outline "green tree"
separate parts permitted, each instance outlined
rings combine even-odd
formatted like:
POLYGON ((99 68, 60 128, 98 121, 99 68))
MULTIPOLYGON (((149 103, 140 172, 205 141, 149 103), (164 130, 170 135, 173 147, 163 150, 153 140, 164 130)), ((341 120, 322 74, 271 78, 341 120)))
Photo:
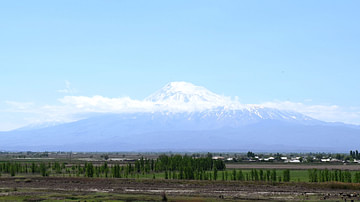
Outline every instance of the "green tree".
POLYGON ((40 172, 43 177, 48 176, 47 168, 45 164, 46 163, 41 163, 40 166, 40 172))
POLYGON ((94 175, 94 167, 92 163, 87 163, 85 164, 86 176, 89 177, 93 177, 94 175))
POLYGON ((360 172, 356 172, 355 174, 354 181, 356 183, 360 183, 360 172))
POLYGON ((248 150, 247 157, 251 158, 255 157, 255 154, 253 152, 249 151, 248 150))
POLYGON ((309 171, 308 169, 309 177, 309 181, 312 182, 318 182, 318 170, 316 169, 310 169, 309 171))
POLYGON ((15 176, 16 172, 15 164, 11 164, 10 167, 10 172, 11 176, 15 176))
POLYGON ((237 170, 233 169, 232 180, 236 180, 236 171, 237 170))
POLYGON ((264 174, 263 170, 260 169, 259 174, 260 181, 264 181, 265 179, 264 178, 264 174))
POLYGON ((213 172, 215 182, 217 179, 218 172, 216 167, 214 167, 213 172))
POLYGON ((289 182, 290 180, 290 171, 291 170, 287 169, 283 171, 283 181, 285 182, 289 182))
POLYGON ((271 180, 274 182, 276 182, 277 178, 276 174, 276 170, 274 168, 271 173, 271 180))
POLYGON ((271 177, 271 173, 270 170, 266 170, 266 180, 269 181, 270 181, 271 177))
POLYGON ((351 171, 346 170, 344 173, 345 182, 350 183, 352 182, 352 176, 350 172, 351 171))
POLYGON ((242 181, 244 181, 244 176, 242 170, 239 170, 239 172, 237 172, 237 180, 242 181))

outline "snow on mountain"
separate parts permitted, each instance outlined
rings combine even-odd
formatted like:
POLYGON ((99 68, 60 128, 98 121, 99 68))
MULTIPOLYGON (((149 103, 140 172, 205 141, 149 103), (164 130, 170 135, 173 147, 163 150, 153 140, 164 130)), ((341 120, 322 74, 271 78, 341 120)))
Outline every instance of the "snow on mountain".
POLYGON ((171 82, 166 85, 161 89, 156 92, 145 99, 147 101, 151 101, 157 103, 177 103, 182 102, 184 103, 195 104, 199 102, 217 103, 218 105, 224 104, 229 101, 227 99, 212 92, 203 87, 194 85, 190 83, 184 82, 171 82))
POLYGON ((134 100, 128 97, 122 98, 107 98, 100 96, 87 97, 83 96, 67 96, 60 100, 67 107, 67 111, 71 111, 75 113, 137 113, 146 112, 181 113, 203 112, 215 110, 230 111, 238 110, 249 113, 252 116, 257 116, 265 119, 276 118, 293 119, 304 119, 303 115, 293 112, 281 111, 274 109, 266 108, 260 105, 246 105, 239 102, 228 97, 216 94, 203 87, 194 85, 186 82, 171 82, 156 92, 142 100, 134 100))
POLYGON ((190 83, 184 82, 171 82, 153 94, 147 97, 144 101, 153 103, 156 111, 163 111, 184 112, 199 111, 206 110, 218 107, 224 107, 239 108, 244 107, 239 103, 234 101, 227 97, 218 95, 210 91, 203 87, 194 85, 190 83))
POLYGON ((257 119, 273 119, 296 120, 300 121, 309 120, 313 120, 313 119, 299 113, 288 111, 281 111, 276 109, 266 108, 259 105, 248 105, 242 104, 227 97, 216 94, 203 87, 185 82, 170 82, 161 89, 143 100, 154 104, 154 111, 179 113, 184 112, 200 112, 203 114, 209 114, 216 115, 220 120, 222 116, 228 117, 232 116, 239 120, 241 119, 245 122, 251 121, 257 119))
MULTIPOLYGON (((39 151, 43 150, 102 151, 190 151, 237 151, 262 149, 267 151, 346 151, 354 148, 360 140, 360 128, 347 125, 342 125, 323 122, 296 112, 263 107, 259 105, 243 105, 238 102, 226 97, 218 95, 204 88, 185 82, 172 82, 145 99, 134 104, 129 98, 124 106, 137 107, 135 111, 130 109, 115 111, 110 114, 106 105, 101 105, 107 110, 87 110, 94 113, 84 119, 73 122, 56 125, 45 125, 45 127, 29 127, 25 130, 18 130, 0 133, 0 147, 5 150, 34 150, 39 151), (142 105, 143 101, 147 105, 142 105)), ((97 107, 98 103, 108 103, 102 98, 97 98, 98 102, 86 103, 86 99, 75 100, 77 104, 88 109, 92 107, 97 107)), ((116 106, 124 100, 110 100, 110 106, 116 106)))

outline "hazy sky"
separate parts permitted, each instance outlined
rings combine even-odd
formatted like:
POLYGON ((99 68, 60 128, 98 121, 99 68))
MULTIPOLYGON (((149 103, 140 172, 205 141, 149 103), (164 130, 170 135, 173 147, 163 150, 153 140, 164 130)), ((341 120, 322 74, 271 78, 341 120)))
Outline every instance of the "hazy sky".
POLYGON ((282 106, 286 103, 302 113, 300 108, 313 109, 313 113, 325 113, 320 118, 329 121, 341 121, 360 124, 360 11, 360 1, 234 1, 138 1, 134 0, 124 1, 75 1, 71 0, 45 1, 24 1, 1 1, 0 9, 0 130, 8 130, 34 122, 51 121, 48 111, 42 111, 45 107, 60 106, 64 104, 58 100, 67 95, 91 97, 97 95, 109 98, 129 97, 133 99, 141 100, 170 81, 186 81, 205 87, 218 94, 233 97, 237 96, 241 103, 267 104, 269 106, 282 106), (331 114, 325 114, 330 110, 331 114))

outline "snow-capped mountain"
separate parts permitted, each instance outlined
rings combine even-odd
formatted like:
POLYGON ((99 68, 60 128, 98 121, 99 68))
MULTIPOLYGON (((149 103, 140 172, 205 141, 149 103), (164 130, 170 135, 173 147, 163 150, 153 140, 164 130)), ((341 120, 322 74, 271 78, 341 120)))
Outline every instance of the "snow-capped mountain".
POLYGON ((146 98, 145 100, 157 103, 164 103, 168 104, 175 103, 181 103, 194 104, 196 105, 200 103, 206 103, 210 105, 222 105, 227 104, 228 100, 223 97, 212 92, 203 87, 194 85, 190 83, 184 82, 171 82, 158 91, 146 98))
POLYGON ((219 121, 225 118, 232 118, 231 122, 237 122, 237 125, 244 125, 250 122, 251 123, 256 120, 263 119, 281 119, 289 121, 291 120, 304 121, 309 121, 313 119, 302 114, 289 111, 282 111, 275 109, 267 108, 257 105, 244 105, 227 97, 216 94, 203 87, 194 85, 186 82, 171 82, 153 94, 144 99, 145 101, 152 102, 161 110, 157 111, 173 112, 177 113, 184 112, 190 113, 189 118, 191 118, 191 112, 197 112, 203 116, 215 116, 219 121))
POLYGON ((239 108, 242 106, 238 103, 233 101, 229 98, 222 96, 216 94, 210 91, 203 87, 194 85, 190 83, 184 82, 171 82, 153 94, 147 97, 144 101, 147 102, 152 103, 156 111, 164 111, 183 112, 200 111, 212 109, 218 107, 224 107, 239 108))
POLYGON ((333 124, 320 121, 296 112, 267 108, 256 105, 244 105, 223 96, 215 94, 205 88, 184 82, 172 82, 148 97, 144 100, 153 110, 119 113, 104 113, 95 115, 79 121, 39 128, 30 127, 26 129, 0 133, 0 149, 5 150, 45 150, 100 151, 243 151, 249 150, 276 151, 345 151, 356 148, 360 139, 360 128, 344 124, 333 124))

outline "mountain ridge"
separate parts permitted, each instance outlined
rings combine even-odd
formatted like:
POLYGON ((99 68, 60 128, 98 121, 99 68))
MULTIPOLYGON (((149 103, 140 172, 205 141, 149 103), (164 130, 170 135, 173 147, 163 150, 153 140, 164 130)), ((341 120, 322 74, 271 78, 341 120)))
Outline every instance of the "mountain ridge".
POLYGON ((0 148, 7 150, 38 150, 97 151, 161 151, 165 150, 188 151, 202 151, 206 150, 213 151, 237 151, 272 148, 271 151, 279 151, 295 149, 299 151, 321 151, 347 151, 356 147, 356 143, 360 141, 360 127, 344 124, 323 122, 294 111, 287 111, 253 105, 244 105, 222 96, 215 94, 203 87, 199 87, 185 82, 173 82, 168 84, 163 88, 146 98, 145 101, 153 103, 162 110, 138 112, 114 113, 99 113, 88 118, 72 122, 40 128, 31 128, 0 133, 0 148))

